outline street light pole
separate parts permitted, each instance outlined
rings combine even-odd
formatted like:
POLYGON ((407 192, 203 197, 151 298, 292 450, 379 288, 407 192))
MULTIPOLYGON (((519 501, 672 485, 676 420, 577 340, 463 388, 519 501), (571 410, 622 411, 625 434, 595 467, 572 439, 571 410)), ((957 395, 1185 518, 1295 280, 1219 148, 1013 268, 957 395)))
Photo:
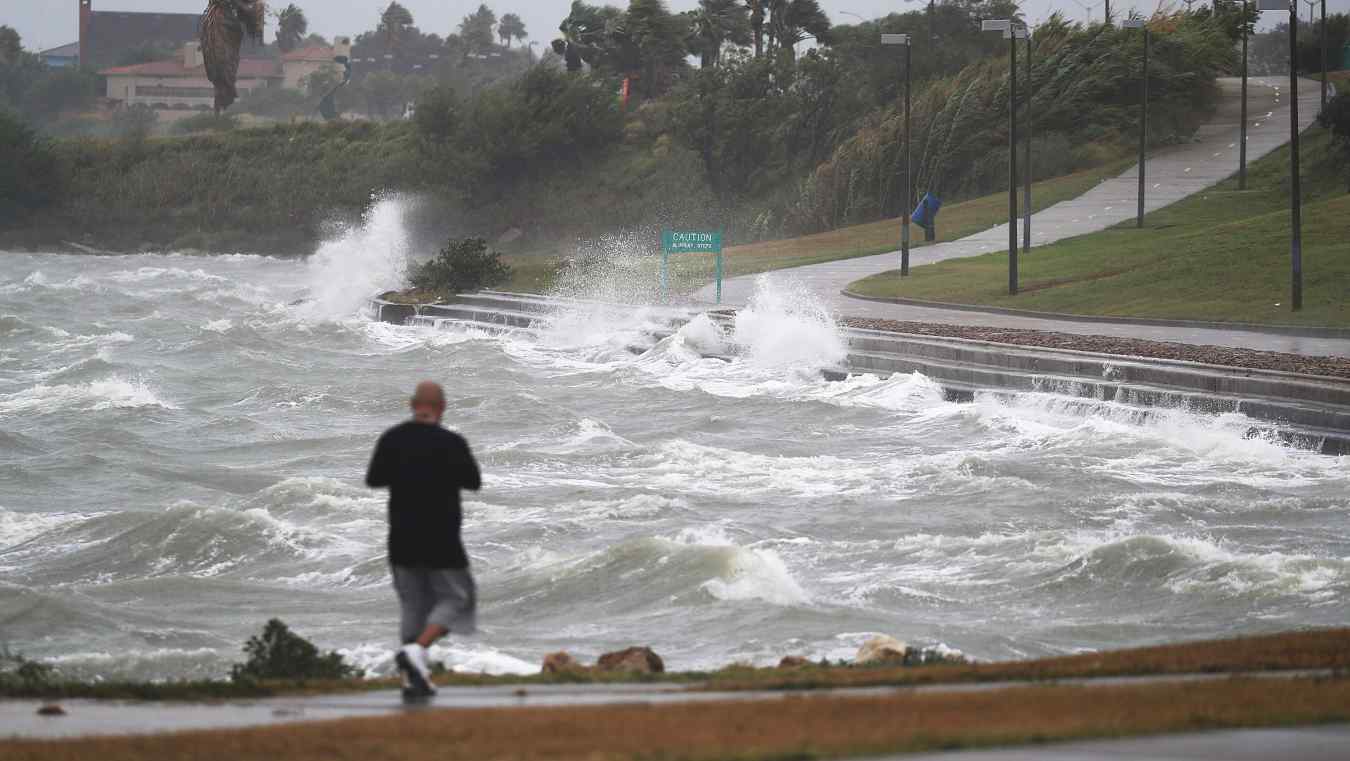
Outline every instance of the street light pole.
POLYGON ((1023 213, 1023 251, 1028 253, 1032 245, 1031 232, 1032 202, 1031 198, 1032 186, 1032 130, 1033 118, 1032 99, 1033 95, 1032 84, 1032 37, 1030 29, 1017 30, 1024 35, 1026 40, 1026 81, 1024 87, 1026 91, 1026 113, 1025 117, 1026 127, 1024 164, 1023 171, 1024 182, 1023 213))
POLYGON ((1301 192, 1299 151, 1298 82, 1296 62, 1297 58, 1297 20, 1296 0, 1290 0, 1290 86, 1291 146, 1291 311, 1301 311, 1303 303, 1302 282, 1301 239, 1301 192))
POLYGON ((882 34, 882 45, 902 45, 905 49, 904 132, 905 173, 902 205, 901 268, 901 277, 908 277, 910 268, 911 213, 912 199, 912 161, 910 128, 912 49, 910 34, 882 34))
POLYGON ((1009 58, 1010 68, 1008 101, 1009 123, 1009 187, 1008 251, 1009 257, 1008 291, 1011 296, 1018 294, 1017 177, 1017 133, 1016 122, 1017 100, 1017 69, 1016 60, 1017 40, 1012 19, 983 20, 982 31, 1000 31, 1009 42, 1009 58))
POLYGON ((1298 45, 1297 40, 1298 19, 1297 14, 1297 0, 1258 0, 1258 10, 1290 13, 1289 34, 1290 125, 1291 235, 1291 311, 1300 311, 1303 305, 1302 266, 1300 142, 1298 108, 1299 102, 1297 66, 1298 45))
POLYGON ((1321 50, 1321 68, 1322 72, 1320 94, 1320 106, 1322 111, 1326 111, 1328 96, 1328 47, 1327 24, 1327 0, 1321 0, 1321 28, 1320 32, 1321 50))
POLYGON ((1143 229, 1144 225, 1146 186, 1146 160, 1148 121, 1150 32, 1143 18, 1130 18, 1123 22, 1122 27, 1141 29, 1143 33, 1142 80, 1142 90, 1140 108, 1140 123, 1138 157, 1137 228, 1143 229))
POLYGON ((1239 151, 1239 190, 1247 190, 1247 132, 1248 110, 1248 47, 1250 6, 1248 0, 1243 0, 1242 6, 1243 10, 1242 24, 1241 108, 1239 151))

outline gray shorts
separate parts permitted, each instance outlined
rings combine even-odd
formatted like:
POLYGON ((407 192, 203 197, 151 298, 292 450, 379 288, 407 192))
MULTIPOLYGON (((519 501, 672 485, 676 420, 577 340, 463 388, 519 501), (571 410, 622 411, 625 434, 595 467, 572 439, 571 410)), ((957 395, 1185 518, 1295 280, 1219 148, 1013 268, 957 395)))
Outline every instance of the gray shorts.
POLYGON ((437 624, 456 634, 473 634, 476 630, 476 586, 469 570, 392 566, 393 582, 401 604, 401 622, 400 631, 402 642, 409 643, 416 640, 428 624, 437 624))

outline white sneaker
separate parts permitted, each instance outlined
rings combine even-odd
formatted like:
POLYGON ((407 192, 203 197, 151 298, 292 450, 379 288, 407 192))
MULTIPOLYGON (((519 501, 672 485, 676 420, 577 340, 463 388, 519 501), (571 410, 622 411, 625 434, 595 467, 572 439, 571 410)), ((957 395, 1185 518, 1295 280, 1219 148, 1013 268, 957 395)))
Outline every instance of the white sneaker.
POLYGON ((409 686, 404 689, 405 695, 413 697, 429 697, 435 695, 436 691, 431 679, 431 673, 427 661, 426 649, 416 643, 411 643, 402 647, 396 655, 396 664, 405 677, 409 686))

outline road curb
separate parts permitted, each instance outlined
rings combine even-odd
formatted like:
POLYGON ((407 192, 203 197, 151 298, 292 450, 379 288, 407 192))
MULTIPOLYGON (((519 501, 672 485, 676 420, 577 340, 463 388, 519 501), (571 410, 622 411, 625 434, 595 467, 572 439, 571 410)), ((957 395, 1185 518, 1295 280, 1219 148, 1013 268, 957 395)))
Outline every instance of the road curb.
POLYGON ((1148 318, 1136 318, 1060 313, 902 298, 865 296, 846 289, 841 292, 843 296, 863 301, 927 308, 1060 321, 1090 323, 1237 331, 1261 334, 1316 338, 1350 339, 1350 329, 1329 327, 1255 324, 1148 318))

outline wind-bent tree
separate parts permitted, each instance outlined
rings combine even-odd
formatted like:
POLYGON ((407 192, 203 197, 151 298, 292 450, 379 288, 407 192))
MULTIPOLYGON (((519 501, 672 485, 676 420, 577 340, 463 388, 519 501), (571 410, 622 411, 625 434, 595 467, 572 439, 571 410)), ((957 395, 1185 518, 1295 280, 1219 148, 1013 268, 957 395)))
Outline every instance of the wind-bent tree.
POLYGON ((813 38, 822 43, 827 43, 831 24, 828 17, 820 6, 817 0, 769 0, 769 35, 770 49, 791 57, 795 57, 795 45, 807 39, 813 38))
POLYGON ((686 14, 690 24, 691 35, 690 51, 700 56, 701 68, 716 67, 720 62, 723 48, 728 43, 741 46, 750 45, 752 37, 748 9, 737 0, 700 0, 698 9, 686 14))
POLYGON ((619 72, 636 80, 635 91, 643 98, 659 96, 669 89, 679 71, 686 69, 687 41, 689 35, 688 18, 670 13, 663 0, 631 0, 628 10, 616 19, 609 27, 609 37, 613 45, 613 60, 610 65, 619 72))
POLYGON ((569 14, 558 27, 563 36, 551 42, 552 49, 564 60, 567 70, 573 72, 580 71, 584 65, 597 66, 608 45, 607 30, 623 13, 610 5, 603 7, 590 5, 580 0, 573 0, 569 14))
POLYGON ((21 37, 15 29, 9 26, 0 26, 0 64, 10 65, 18 61, 23 51, 21 37))
POLYGON ((397 53, 401 49, 414 25, 414 19, 412 13, 405 7, 396 1, 391 3, 381 15, 377 31, 384 39, 386 50, 392 53, 397 53))
POLYGON ((502 40, 504 45, 509 48, 513 40, 522 41, 527 37, 526 27, 522 19, 515 13, 506 13, 501 18, 497 30, 498 37, 502 40))
POLYGON ((308 32, 308 21, 302 9, 292 3, 276 14, 277 28, 276 43, 283 53, 292 51, 299 47, 305 39, 308 32))
POLYGON ((764 0, 745 0, 750 14, 749 21, 752 32, 755 56, 757 58, 762 56, 764 48, 764 29, 766 14, 764 0))
POLYGON ((477 10, 462 19, 459 29, 459 35, 467 54, 484 54, 491 50, 494 44, 494 29, 497 25, 497 18, 495 12, 485 4, 480 4, 477 10))
POLYGON ((246 34, 260 41, 263 37, 265 24, 265 3, 261 0, 211 0, 202 19, 200 30, 200 41, 206 75, 214 88, 214 107, 217 115, 234 103, 238 96, 236 86, 242 42, 246 34))

